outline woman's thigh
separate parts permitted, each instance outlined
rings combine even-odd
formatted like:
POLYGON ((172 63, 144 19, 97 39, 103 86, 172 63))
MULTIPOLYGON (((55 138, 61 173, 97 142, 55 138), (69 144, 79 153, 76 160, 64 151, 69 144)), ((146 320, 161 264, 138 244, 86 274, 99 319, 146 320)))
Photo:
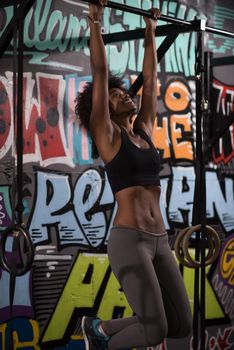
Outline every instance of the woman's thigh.
POLYGON ((112 231, 108 246, 108 255, 112 269, 122 288, 131 307, 141 323, 150 327, 157 323, 161 323, 163 328, 167 327, 166 322, 166 317, 163 304, 163 300, 161 290, 155 271, 152 260, 156 246, 156 241, 153 237, 143 236, 137 231, 133 233, 112 231))
POLYGON ((161 290, 168 324, 168 336, 175 337, 180 337, 187 336, 191 332, 192 324, 192 315, 189 301, 182 276, 175 258, 168 243, 167 237, 163 237, 158 244, 156 255, 153 262, 161 290))

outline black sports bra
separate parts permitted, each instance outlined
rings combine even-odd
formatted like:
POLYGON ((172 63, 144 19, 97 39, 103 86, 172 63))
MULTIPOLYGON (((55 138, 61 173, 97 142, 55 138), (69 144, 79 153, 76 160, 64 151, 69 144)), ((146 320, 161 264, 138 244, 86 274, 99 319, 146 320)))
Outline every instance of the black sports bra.
POLYGON ((109 162, 105 166, 110 185, 114 194, 123 189, 129 187, 143 185, 153 185, 160 186, 160 180, 159 176, 160 166, 160 157, 149 136, 141 129, 137 129, 136 133, 140 135, 143 139, 147 141, 150 146, 151 147, 142 149, 136 146, 129 138, 125 129, 121 127, 121 146, 115 157, 109 162))

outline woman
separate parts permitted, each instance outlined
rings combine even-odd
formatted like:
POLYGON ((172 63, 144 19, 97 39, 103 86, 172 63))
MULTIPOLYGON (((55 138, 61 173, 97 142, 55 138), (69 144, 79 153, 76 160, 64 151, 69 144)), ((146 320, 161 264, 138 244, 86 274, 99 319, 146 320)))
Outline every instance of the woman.
POLYGON ((156 20, 160 14, 158 9, 151 10, 155 20, 144 18, 146 24, 145 33, 145 50, 143 64, 143 84, 142 99, 140 111, 135 118, 136 106, 128 94, 124 89, 121 81, 115 77, 109 76, 104 46, 100 32, 100 26, 103 9, 106 1, 99 0, 100 6, 90 4, 89 9, 91 66, 93 79, 93 83, 87 85, 83 92, 78 95, 76 110, 80 117, 81 121, 90 131, 99 153, 105 165, 109 181, 117 202, 117 210, 110 236, 107 249, 111 267, 122 288, 135 315, 128 318, 104 321, 88 317, 82 318, 82 327, 86 345, 86 349, 118 349, 156 345, 161 343, 165 337, 183 337, 188 336, 191 330, 192 317, 188 300, 182 277, 168 243, 168 239, 159 206, 160 190, 159 170, 160 170, 159 156, 151 140, 152 133, 156 115, 157 61, 155 39, 156 20), (92 102, 88 100, 92 91, 92 102))

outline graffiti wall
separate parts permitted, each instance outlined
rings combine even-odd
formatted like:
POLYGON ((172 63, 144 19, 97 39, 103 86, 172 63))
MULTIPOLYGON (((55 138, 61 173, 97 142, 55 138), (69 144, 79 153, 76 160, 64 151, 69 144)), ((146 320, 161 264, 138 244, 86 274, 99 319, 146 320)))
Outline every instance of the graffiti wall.
MULTIPOLYGON (((94 155, 90 135, 81 125, 74 111, 74 100, 78 91, 82 91, 85 83, 91 80, 88 43, 87 4, 73 0, 37 0, 25 19, 24 28, 23 137, 23 218, 31 236, 35 250, 34 262, 30 271, 16 278, 14 295, 11 303, 11 276, 4 268, 0 267, 0 350, 39 349, 66 350, 85 349, 80 326, 81 318, 84 314, 97 316, 104 319, 132 316, 133 312, 109 265, 106 248, 116 206, 106 175, 103 161, 94 155)), ((153 140, 160 153, 162 164, 160 175, 162 191, 161 208, 172 251, 177 233, 183 228, 192 225, 193 208, 200 205, 194 199, 196 150, 195 73, 196 32, 180 34, 158 66, 158 97, 159 115, 154 128, 153 140)), ((222 244, 218 260, 206 269, 206 350, 229 349, 234 345, 234 278, 234 125, 233 123, 218 140, 212 149, 207 148, 205 169, 207 206, 206 211, 207 222, 219 233, 222 244)), ((4 232, 14 221, 14 216, 18 196, 16 182, 17 171, 15 138, 17 133, 14 120, 13 87, 13 50, 11 42, 0 61, 0 231, 4 232)), ((128 0, 114 1, 141 8, 160 7, 162 14, 187 20, 206 17, 209 26, 234 31, 234 11, 232 0, 193 1, 189 0, 134 1, 128 0)), ((211 81, 212 107, 208 119, 208 132, 214 136, 234 110, 234 86, 233 65, 214 67, 211 81)), ((130 87, 142 69, 144 46, 143 39, 108 44, 106 48, 110 70, 121 75, 125 81, 126 87, 130 87)), ((138 16, 105 8, 102 31, 107 34, 144 27, 144 20, 138 16)), ((206 49, 215 57, 230 57, 234 55, 234 40, 211 34, 206 36, 206 49)), ((164 343, 153 348, 159 350, 192 349, 192 335, 182 340, 165 339, 164 343)), ((194 270, 185 267, 181 269, 193 312, 194 298, 194 270)), ((13 16, 13 6, 0 8, 0 38, 4 32, 13 16)), ((10 262, 13 257, 14 238, 10 235, 5 244, 5 254, 10 262)), ((164 37, 156 37, 157 47, 162 43, 164 37)), ((141 104, 141 90, 135 99, 141 104)), ((193 246, 190 246, 191 256, 195 254, 193 246)), ((159 25, 166 24, 159 20, 159 25)))

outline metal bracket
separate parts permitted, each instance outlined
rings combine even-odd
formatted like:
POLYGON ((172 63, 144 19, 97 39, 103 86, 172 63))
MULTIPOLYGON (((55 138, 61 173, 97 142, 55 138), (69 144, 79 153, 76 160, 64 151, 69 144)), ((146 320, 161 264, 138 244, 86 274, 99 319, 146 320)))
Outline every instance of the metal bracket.
POLYGON ((204 112, 208 110, 208 100, 207 100, 204 98, 202 98, 200 107, 202 112, 204 112))
POLYGON ((195 19, 191 22, 192 24, 193 30, 196 31, 206 31, 206 19, 198 19, 196 16, 195 19))

